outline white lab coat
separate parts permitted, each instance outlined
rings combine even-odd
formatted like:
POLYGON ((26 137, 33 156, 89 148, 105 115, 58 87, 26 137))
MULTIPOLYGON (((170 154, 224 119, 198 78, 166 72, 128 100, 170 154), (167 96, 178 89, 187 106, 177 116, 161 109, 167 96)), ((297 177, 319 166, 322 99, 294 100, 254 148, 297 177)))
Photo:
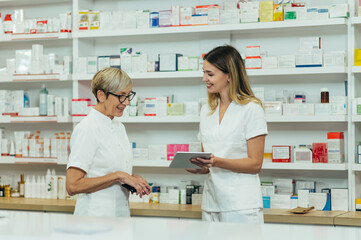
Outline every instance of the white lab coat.
MULTIPOLYGON (((85 177, 98 177, 118 171, 126 172, 132 175, 132 160, 133 162, 132 152, 124 125, 116 118, 112 120, 103 114, 94 109, 75 127, 70 143, 71 151, 67 168, 74 167, 79 168, 86 172, 85 177)), ((77 200, 74 215, 101 216, 110 216, 114 217, 125 216, 130 216, 129 203, 129 192, 117 183, 106 188, 90 194, 80 194, 77 200)))
MULTIPOLYGON (((205 152, 210 152, 218 157, 232 159, 239 159, 248 157, 247 150, 247 140, 257 136, 267 134, 267 125, 265 119, 264 112, 261 106, 252 102, 245 105, 240 105, 232 101, 224 115, 221 124, 219 124, 219 105, 213 114, 209 115, 210 110, 208 105, 204 105, 201 110, 200 133, 201 141, 205 152)), ((250 174, 238 173, 216 167, 212 167, 205 182, 205 185, 203 193, 202 210, 208 212, 220 212, 262 208, 262 199, 260 183, 258 174, 250 174)))

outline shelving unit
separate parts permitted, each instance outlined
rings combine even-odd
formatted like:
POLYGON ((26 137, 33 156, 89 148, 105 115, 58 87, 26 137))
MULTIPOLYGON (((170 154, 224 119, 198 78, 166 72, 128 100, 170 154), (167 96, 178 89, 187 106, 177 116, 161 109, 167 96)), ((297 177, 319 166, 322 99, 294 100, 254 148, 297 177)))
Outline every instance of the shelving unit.
MULTIPOLYGON (((328 178, 320 178, 331 186, 350 188, 349 207, 354 211, 354 198, 361 193, 354 190, 359 186, 357 173, 361 167, 354 163, 354 146, 356 141, 361 139, 358 133, 361 120, 361 116, 351 116, 350 111, 350 100, 360 88, 356 83, 357 78, 361 78, 361 67, 353 67, 353 50, 356 44, 357 28, 361 28, 361 18, 354 18, 355 0, 343 0, 350 4, 351 19, 335 19, 312 21, 290 21, 278 22, 168 28, 134 29, 124 29, 116 31, 103 31, 99 30, 81 32, 74 30, 72 34, 19 35, 0 37, 1 46, 9 46, 12 52, 19 48, 30 48, 33 43, 44 44, 44 48, 62 55, 71 55, 75 58, 96 55, 118 54, 121 47, 132 47, 136 51, 145 52, 154 57, 158 52, 180 52, 187 56, 200 55, 219 45, 231 44, 243 53, 246 45, 259 45, 272 56, 287 54, 294 54, 298 46, 298 38, 305 36, 321 36, 325 51, 342 50, 348 52, 347 66, 312 68, 272 69, 247 70, 252 86, 274 89, 283 89, 300 90, 312 93, 318 92, 322 86, 328 86, 334 96, 344 94, 344 81, 348 80, 349 110, 347 115, 293 116, 266 116, 269 129, 266 145, 266 151, 270 151, 272 144, 303 144, 326 140, 326 131, 344 131, 346 135, 348 164, 308 164, 264 162, 261 178, 277 177, 274 172, 280 172, 284 177, 291 169, 298 172, 297 176, 288 175, 300 179, 308 179, 305 173, 311 172, 316 180, 319 173, 326 171, 331 173, 328 178), (346 175, 341 180, 333 175, 339 173, 346 175)), ((130 140, 137 142, 137 146, 145 147, 149 144, 186 143, 197 140, 199 117, 136 117, 120 118, 125 123, 130 140)), ((129 73, 134 82, 134 89, 140 97, 151 97, 175 94, 175 101, 196 101, 207 96, 205 88, 201 80, 203 75, 202 71, 180 71, 178 72, 163 72, 129 73)), ((15 83, 33 84, 39 87, 41 83, 51 84, 55 91, 69 95, 73 98, 93 98, 90 89, 90 84, 93 74, 77 74, 75 70, 73 75, 61 76, 57 75, 17 76, 0 77, 0 87, 14 89, 15 83), (8 83, 14 83, 11 87, 8 83)), ((55 11, 57 4, 75 13, 79 10, 88 9, 109 11, 119 9, 138 9, 142 2, 142 8, 168 9, 170 3, 165 2, 127 1, 109 1, 62 0, 53 1, 37 0, 30 3, 23 0, 19 7, 25 4, 29 11, 36 11, 36 4, 42 4, 55 11)), ((161 181, 170 176, 172 182, 187 179, 194 179, 194 175, 177 172, 173 175, 168 171, 169 162, 145 160, 134 163, 134 172, 140 174, 153 181, 161 181)), ((26 129, 33 124, 52 129, 55 123, 70 123, 63 128, 71 130, 75 124, 81 121, 84 117, 73 117, 69 119, 58 119, 54 117, 0 117, 0 123, 11 128, 26 129)), ((0 65, 9 55, 9 49, 1 49, 0 65)), ((17 162, 0 158, 0 163, 12 164, 17 162)), ((195 1, 186 0, 183 5, 196 5, 195 1)), ((77 21, 73 14, 73 25, 76 29, 77 21)), ((13 6, 11 2, 6 1, 4 6, 13 6)), ((222 0, 216 0, 211 2, 222 4, 222 0)), ((32 163, 37 163, 41 160, 35 159, 32 163)), ((26 170, 19 165, 19 171, 26 170)))

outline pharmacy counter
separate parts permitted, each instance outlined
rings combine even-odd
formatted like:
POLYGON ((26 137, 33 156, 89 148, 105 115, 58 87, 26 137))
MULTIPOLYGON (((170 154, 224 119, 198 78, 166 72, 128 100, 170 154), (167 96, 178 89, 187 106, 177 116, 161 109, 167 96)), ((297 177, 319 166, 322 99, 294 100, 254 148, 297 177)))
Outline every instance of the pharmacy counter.
POLYGON ((94 217, 75 216, 70 214, 9 211, 0 211, 0 239, 23 240, 41 240, 45 239, 58 240, 107 239, 142 240, 146 239, 151 240, 176 240, 187 239, 228 240, 241 239, 264 240, 276 239, 279 240, 287 240, 291 239, 296 240, 317 240, 321 239, 334 240, 344 239, 347 240, 359 240, 361 231, 359 228, 339 226, 338 227, 328 226, 302 225, 268 224, 249 225, 236 223, 221 223, 171 219, 163 218, 152 219, 148 218, 128 218, 94 217))
POLYGON ((357 211, 355 212, 348 212, 344 214, 338 216, 334 219, 334 223, 335 225, 350 226, 361 226, 361 212, 357 212, 357 211))
POLYGON ((332 225, 334 225, 334 219, 339 216, 348 212, 343 211, 311 211, 305 214, 296 214, 290 213, 288 209, 264 209, 264 222, 283 223, 288 223, 309 224, 332 225))
MULTIPOLYGON (((306 214, 293 214, 284 209, 264 209, 264 218, 265 222, 278 223, 293 223, 308 224, 331 225, 335 225, 335 219, 348 213, 341 211, 312 211, 306 214)), ((186 218, 201 219, 201 207, 198 205, 162 204, 134 203, 130 203, 131 215, 134 216, 162 217, 186 218)), ((0 198, 0 209, 13 210, 26 210, 33 211, 56 212, 73 213, 76 201, 72 200, 35 199, 15 198, 0 198)), ((357 224, 357 220, 352 224, 345 224, 349 221, 352 222, 354 220, 347 220, 353 216, 342 218, 345 221, 339 225, 361 226, 361 215, 357 215, 360 217, 357 224)))

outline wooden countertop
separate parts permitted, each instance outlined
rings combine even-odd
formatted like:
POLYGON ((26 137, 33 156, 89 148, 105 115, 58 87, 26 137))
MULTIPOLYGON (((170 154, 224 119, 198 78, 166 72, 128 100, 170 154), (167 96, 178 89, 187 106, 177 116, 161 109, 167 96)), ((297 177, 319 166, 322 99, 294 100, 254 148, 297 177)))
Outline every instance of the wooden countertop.
MULTIPOLYGON (((312 211, 306 214, 295 214, 289 213, 287 209, 264 209, 264 218, 265 222, 284 223, 314 224, 323 225, 336 225, 357 226, 361 226, 361 212, 326 211, 312 211)), ((165 204, 133 203, 130 203, 131 216, 143 216, 166 217, 191 218, 200 219, 202 215, 201 210, 201 206, 197 205, 165 204)), ((23 198, 0 198, 0 209, 15 210, 43 211, 52 212, 66 212, 71 213, 74 211, 76 200, 66 200, 23 198)))
POLYGON ((8 198, 2 197, 0 200, 0 209, 15 210, 23 210, 38 211, 61 212, 70 212, 70 213, 74 212, 75 205, 76 201, 75 200, 61 199, 49 199, 27 198, 8 198))
POLYGON ((343 214, 338 216, 334 219, 334 223, 335 225, 350 226, 361 226, 361 212, 359 211, 355 211, 357 212, 347 212, 343 214))
POLYGON ((334 220, 336 217, 346 213, 347 212, 341 211, 317 211, 313 210, 305 214, 296 214, 290 213, 288 209, 264 209, 264 222, 285 223, 292 223, 307 224, 330 225, 334 225, 334 220))

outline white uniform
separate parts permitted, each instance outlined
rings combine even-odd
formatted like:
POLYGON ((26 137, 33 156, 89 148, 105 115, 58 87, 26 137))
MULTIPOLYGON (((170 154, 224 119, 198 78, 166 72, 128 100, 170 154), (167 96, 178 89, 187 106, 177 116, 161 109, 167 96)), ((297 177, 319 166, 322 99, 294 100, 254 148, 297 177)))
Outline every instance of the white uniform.
MULTIPOLYGON (((265 119, 264 112, 261 106, 253 102, 243 105, 231 102, 224 115, 221 124, 219 124, 219 105, 213 114, 209 115, 210 110, 208 105, 203 106, 201 112, 200 131, 201 141, 205 152, 210 152, 218 157, 232 159, 248 158, 247 149, 247 140, 257 136, 267 134, 267 125, 265 119)), ((205 185, 203 193, 202 210, 206 212, 225 212, 250 210, 255 209, 262 209, 262 197, 259 177, 258 174, 250 174, 238 173, 228 170, 215 167, 211 167, 205 185)))
MULTIPOLYGON (((108 117, 94 109, 92 109, 88 115, 76 126, 72 135, 70 144, 71 151, 67 168, 72 167, 79 168, 86 172, 85 177, 98 177, 118 171, 126 172, 132 175, 132 160, 133 162, 132 152, 124 125, 117 119, 112 120, 108 117)), ((80 194, 77 200, 74 215, 101 216, 111 216, 115 217, 124 216, 130 216, 129 203, 129 192, 117 183, 106 188, 90 194, 80 194)))

